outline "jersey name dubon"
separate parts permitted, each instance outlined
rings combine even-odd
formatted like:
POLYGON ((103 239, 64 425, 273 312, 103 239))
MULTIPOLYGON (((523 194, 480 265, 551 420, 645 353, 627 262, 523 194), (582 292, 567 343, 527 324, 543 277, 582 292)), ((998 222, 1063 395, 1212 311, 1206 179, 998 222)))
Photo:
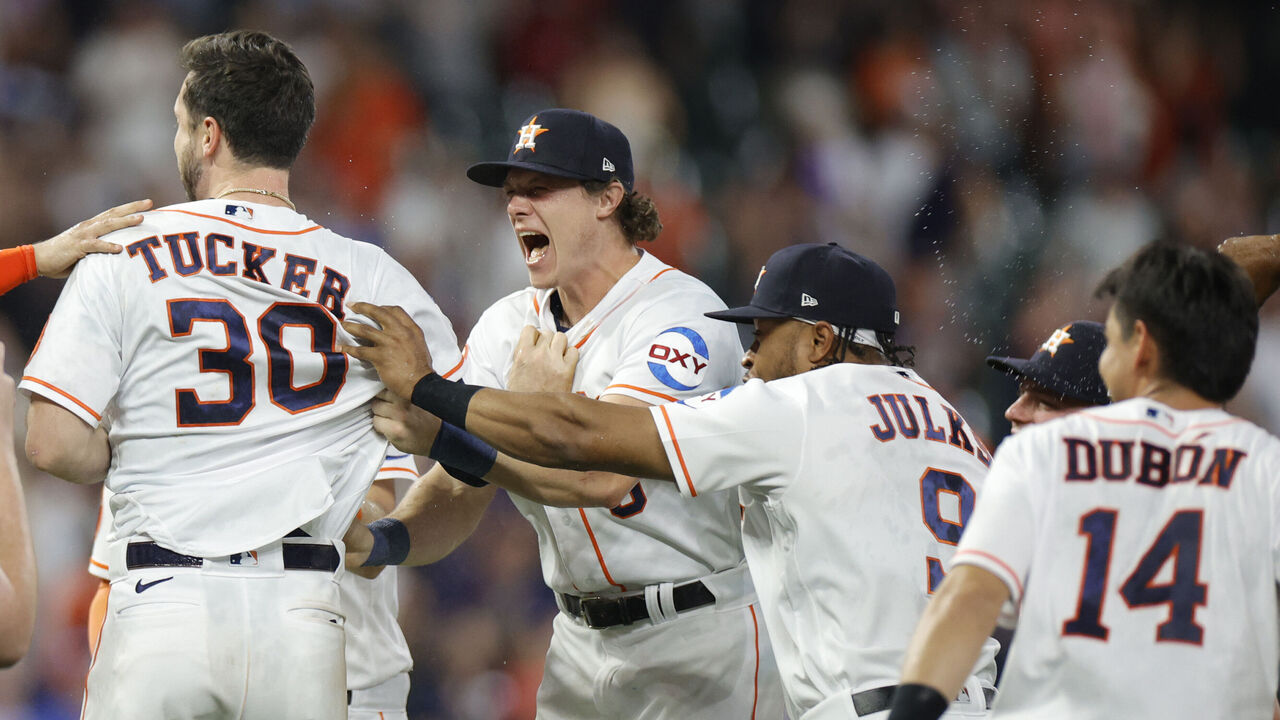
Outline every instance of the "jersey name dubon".
POLYGON ((319 265, 317 259, 291 254, 276 260, 277 249, 245 241, 238 241, 235 236, 211 232, 204 235, 191 231, 144 238, 125 246, 128 255, 144 264, 150 281, 154 284, 171 276, 161 258, 171 259, 171 269, 180 276, 186 277, 202 272, 217 276, 233 276, 238 274, 247 279, 278 286, 305 298, 310 297, 313 288, 316 292, 315 301, 341 320, 344 316, 344 302, 351 281, 343 274, 329 267, 323 267, 320 280, 313 278, 319 265))
POLYGON ((686 327, 673 327, 660 333, 651 346, 648 353, 648 367, 656 379, 672 389, 686 391, 694 389, 701 384, 704 371, 710 363, 709 351, 705 340, 695 331, 686 327))

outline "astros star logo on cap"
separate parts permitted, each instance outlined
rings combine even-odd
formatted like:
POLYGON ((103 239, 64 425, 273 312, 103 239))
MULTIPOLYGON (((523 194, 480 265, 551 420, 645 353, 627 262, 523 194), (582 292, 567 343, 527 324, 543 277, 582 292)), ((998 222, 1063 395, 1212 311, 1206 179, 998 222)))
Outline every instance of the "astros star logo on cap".
POLYGON ((1052 335, 1041 347, 1041 349, 1049 352, 1051 357, 1056 356, 1056 352, 1062 344, 1074 344, 1074 340, 1070 336, 1069 331, 1072 325, 1068 325, 1055 331, 1052 335))
POLYGON ((516 144, 513 150, 513 154, 519 150, 526 149, 536 152, 535 141, 536 137, 541 134, 549 131, 549 129, 537 124, 537 117, 536 115, 530 119, 529 123, 520 128, 516 144))

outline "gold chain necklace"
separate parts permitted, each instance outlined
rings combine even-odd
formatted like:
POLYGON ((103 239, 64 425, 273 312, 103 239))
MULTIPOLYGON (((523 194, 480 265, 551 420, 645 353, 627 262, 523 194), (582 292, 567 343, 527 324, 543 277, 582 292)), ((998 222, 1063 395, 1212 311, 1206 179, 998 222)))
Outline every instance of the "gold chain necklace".
POLYGON ((218 195, 213 199, 220 199, 230 194, 245 192, 268 196, 276 198, 287 204, 290 209, 296 212, 296 206, 290 199, 281 194, 271 191, 262 189, 242 187, 228 189, 218 195))

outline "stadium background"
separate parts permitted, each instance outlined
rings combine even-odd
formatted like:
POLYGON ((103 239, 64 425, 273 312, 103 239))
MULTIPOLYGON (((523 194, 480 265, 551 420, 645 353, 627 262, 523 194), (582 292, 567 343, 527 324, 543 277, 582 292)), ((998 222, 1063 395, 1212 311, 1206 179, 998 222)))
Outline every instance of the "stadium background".
MULTIPOLYGON (((1102 318, 1090 294, 1101 274, 1146 240, 1165 235, 1208 247, 1231 235, 1280 231, 1277 195, 1280 113, 1280 8, 1273 2, 1158 2, 1154 0, 917 1, 723 0, 616 2, 585 0, 258 0, 0 0, 0 248, 38 240, 115 203, 150 196, 160 205, 183 201, 171 145, 178 48, 189 37, 239 26, 265 29, 292 43, 313 72, 319 99, 318 123, 292 179, 292 195, 304 213, 341 233, 382 245, 417 274, 454 323, 461 340, 487 304, 526 283, 523 266, 497 193, 465 180, 466 164, 503 155, 520 120, 538 108, 559 105, 585 109, 619 125, 632 140, 641 189, 655 198, 666 229, 651 251, 710 283, 731 304, 747 300, 759 265, 776 249, 795 242, 835 241, 879 260, 897 277, 906 341, 918 346, 917 366, 993 442, 1008 432, 1000 415, 1015 389, 981 362, 993 349, 1027 355, 1057 326, 1073 318, 1102 318)), ((555 605, 541 583, 534 533, 503 499, 459 552, 434 567, 402 572, 402 621, 416 660, 411 718, 529 719, 555 605)), ((73 486, 23 467, 41 571, 39 627, 31 655, 0 675, 0 718, 77 718, 88 655, 82 617, 95 583, 85 572, 98 490, 73 486)), ((41 278, 0 299, 0 328, 9 373, 19 372, 62 283, 41 278)), ((1250 384, 1231 409, 1280 430, 1280 315, 1264 312, 1263 337, 1250 384)))

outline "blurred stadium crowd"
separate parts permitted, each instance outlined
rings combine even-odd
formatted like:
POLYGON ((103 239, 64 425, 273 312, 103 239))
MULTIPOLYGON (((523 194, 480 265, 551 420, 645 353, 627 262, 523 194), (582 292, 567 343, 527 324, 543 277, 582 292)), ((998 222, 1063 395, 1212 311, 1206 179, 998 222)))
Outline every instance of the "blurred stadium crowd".
MULTIPOLYGON (((234 27, 262 28, 292 43, 313 73, 319 104, 318 122, 291 183, 300 211, 343 234, 382 245, 418 275, 464 338, 482 309, 527 281, 498 193, 465 180, 468 163, 503 156, 521 119, 542 106, 581 107, 620 126, 632 142, 641 189, 655 199, 666 228, 651 251, 705 280, 732 305, 748 299, 757 270, 773 251, 796 242, 836 241, 880 261, 898 280, 905 341, 918 347, 917 366, 994 443, 1008 431, 1000 415, 1016 389, 981 362, 992 350, 1027 355, 1056 327, 1075 318, 1102 319, 1090 293, 1103 272, 1147 240, 1164 235, 1209 247, 1232 235, 1280 231, 1280 97, 1271 86, 1280 69, 1280 10, 1273 3, 1134 0, 741 0, 539 0, 0 0, 0 248, 40 240, 115 203, 150 196, 159 206, 183 200, 171 146, 178 49, 190 37, 234 27)), ((416 662, 411 718, 530 719, 555 604, 541 581, 534 533, 506 502, 499 502, 470 541, 442 564, 402 573, 402 619, 416 662)), ((41 614, 32 654, 0 676, 0 718, 77 718, 87 662, 83 615, 95 582, 85 573, 98 492, 24 470, 41 576, 41 614)), ((0 298, 0 330, 11 375, 20 371, 62 283, 41 279, 0 298)), ((1280 358, 1280 318, 1266 312, 1254 375, 1232 410, 1280 431, 1280 379, 1266 371, 1280 358)))

